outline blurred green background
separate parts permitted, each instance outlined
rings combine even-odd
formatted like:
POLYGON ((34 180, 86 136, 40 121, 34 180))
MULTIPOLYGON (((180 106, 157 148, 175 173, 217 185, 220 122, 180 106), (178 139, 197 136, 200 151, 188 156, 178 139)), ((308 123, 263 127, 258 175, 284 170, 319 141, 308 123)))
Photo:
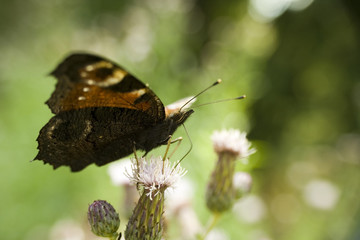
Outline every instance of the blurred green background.
MULTIPOLYGON (((210 215, 205 206, 204 197, 206 182, 215 163, 216 157, 211 146, 210 135, 215 130, 225 128, 238 128, 249 133, 249 137, 259 151, 249 159, 248 165, 239 163, 239 170, 249 171, 253 177, 253 192, 233 211, 225 214, 217 226, 225 235, 222 239, 285 240, 360 239, 360 166, 359 108, 360 104, 360 7, 358 2, 349 0, 229 0, 225 1, 183 0, 88 1, 83 0, 25 1, 16 0, 3 3, 0 9, 0 169, 0 238, 8 240, 23 239, 90 239, 90 235, 82 238, 76 238, 78 230, 70 228, 77 224, 86 230, 86 212, 88 204, 97 199, 105 199, 117 206, 121 206, 123 192, 111 184, 106 167, 91 166, 79 173, 71 173, 67 167, 55 170, 39 161, 30 162, 36 154, 38 132, 52 115, 45 103, 55 86, 55 80, 47 75, 67 54, 78 50, 89 51, 108 57, 123 66, 150 86, 166 105, 185 96, 195 94, 220 77, 224 82, 199 98, 200 103, 247 94, 247 100, 215 104, 198 108, 186 125, 194 145, 193 150, 182 164, 188 171, 187 178, 196 183, 193 204, 202 224, 206 224, 210 215), (59 237, 63 221, 73 238, 59 237)), ((190 145, 186 137, 176 156, 181 157, 190 145)), ((176 136, 185 136, 183 129, 179 129, 176 136)), ((163 147, 155 152, 162 153, 163 147)))

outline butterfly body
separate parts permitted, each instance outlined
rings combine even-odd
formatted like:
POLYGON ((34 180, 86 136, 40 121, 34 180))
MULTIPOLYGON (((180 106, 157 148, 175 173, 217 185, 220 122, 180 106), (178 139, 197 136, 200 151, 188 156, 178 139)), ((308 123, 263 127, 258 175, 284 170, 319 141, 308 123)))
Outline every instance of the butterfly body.
POLYGON ((70 167, 72 171, 79 171, 93 163, 100 166, 124 157, 132 153, 134 148, 148 152, 154 148, 166 143, 170 135, 192 114, 193 110, 180 111, 179 109, 168 111, 157 96, 144 84, 115 63, 97 56, 88 54, 72 54, 61 63, 52 73, 58 80, 55 91, 47 102, 52 112, 56 114, 40 131, 38 139, 38 146, 39 152, 35 159, 42 160, 56 168, 63 165, 70 167))

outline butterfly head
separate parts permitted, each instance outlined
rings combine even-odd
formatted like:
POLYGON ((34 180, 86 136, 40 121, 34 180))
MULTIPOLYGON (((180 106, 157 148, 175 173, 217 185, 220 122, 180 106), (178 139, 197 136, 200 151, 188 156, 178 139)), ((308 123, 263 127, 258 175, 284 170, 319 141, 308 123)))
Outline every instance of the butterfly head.
POLYGON ((195 110, 189 109, 185 109, 187 110, 178 111, 180 112, 175 112, 166 117, 166 119, 171 121, 177 125, 178 126, 184 123, 187 119, 194 111, 195 110))
POLYGON ((179 126, 184 123, 187 119, 194 111, 193 109, 189 109, 192 103, 196 101, 196 98, 195 98, 191 96, 191 97, 184 98, 166 106, 165 109, 165 114, 166 116, 165 123, 169 128, 169 135, 173 135, 172 134, 177 128, 179 126))
POLYGON ((192 97, 194 96, 190 96, 185 98, 184 98, 177 101, 166 106, 165 109, 165 113, 166 117, 169 117, 174 114, 188 111, 190 106, 196 101, 196 98, 192 97))

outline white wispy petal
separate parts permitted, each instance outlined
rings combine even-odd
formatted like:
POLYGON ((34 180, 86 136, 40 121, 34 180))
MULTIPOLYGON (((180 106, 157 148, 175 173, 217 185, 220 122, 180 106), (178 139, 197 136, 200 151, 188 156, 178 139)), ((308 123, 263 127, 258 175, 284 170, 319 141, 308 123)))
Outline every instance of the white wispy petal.
POLYGON ((147 195, 152 199, 152 196, 159 194, 161 189, 165 189, 173 186, 178 179, 185 175, 187 171, 178 164, 174 163, 172 164, 168 159, 162 160, 162 157, 150 157, 150 159, 148 160, 144 158, 139 158, 137 163, 136 159, 132 159, 131 172, 125 170, 125 173, 133 184, 136 184, 144 187, 148 191, 147 195))
POLYGON ((230 152, 237 155, 240 158, 245 158, 252 154, 256 152, 256 149, 252 148, 251 149, 251 144, 246 137, 246 133, 245 132, 241 133, 239 130, 235 129, 231 129, 227 130, 215 131, 211 137, 215 151, 218 153, 226 152, 230 152))

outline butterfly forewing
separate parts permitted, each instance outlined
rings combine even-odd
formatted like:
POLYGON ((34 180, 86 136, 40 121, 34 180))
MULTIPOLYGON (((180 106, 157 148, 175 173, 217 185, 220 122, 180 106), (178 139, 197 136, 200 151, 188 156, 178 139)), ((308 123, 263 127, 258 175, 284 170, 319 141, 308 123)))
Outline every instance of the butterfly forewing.
POLYGON ((53 113, 91 107, 113 107, 133 109, 138 110, 153 116, 156 122, 165 118, 164 107, 159 98, 154 94, 152 90, 124 69, 116 64, 103 58, 87 54, 72 54, 63 61, 52 73, 58 80, 55 91, 47 102, 53 113))

